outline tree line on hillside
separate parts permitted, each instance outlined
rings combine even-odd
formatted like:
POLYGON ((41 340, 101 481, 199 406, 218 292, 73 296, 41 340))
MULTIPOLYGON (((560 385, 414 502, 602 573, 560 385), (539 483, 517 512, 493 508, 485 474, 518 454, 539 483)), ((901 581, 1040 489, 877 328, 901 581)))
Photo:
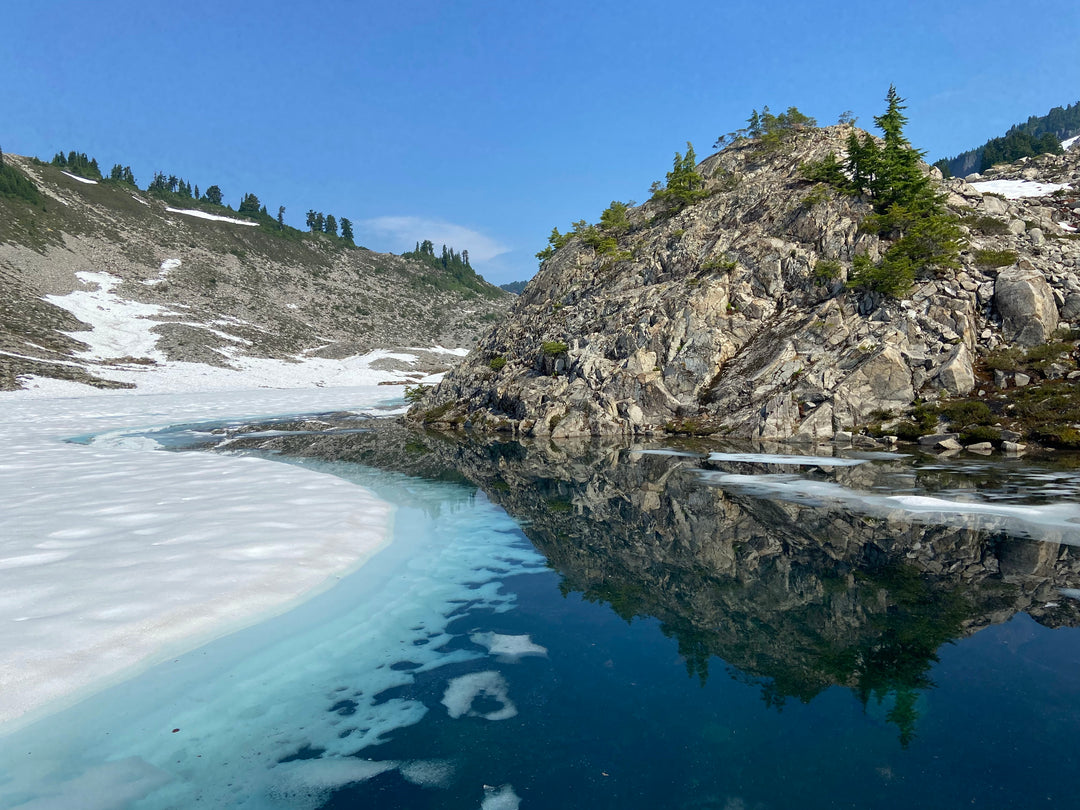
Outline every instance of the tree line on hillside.
MULTIPOLYGON (((304 233, 284 223, 285 206, 279 206, 276 217, 272 217, 265 206, 253 192, 244 194, 235 210, 226 202, 221 187, 215 184, 201 191, 198 185, 178 176, 157 171, 145 190, 168 204, 193 206, 213 213, 216 209, 255 220, 271 231, 294 237, 300 237, 304 233)), ((68 152, 58 151, 48 164, 87 179, 128 185, 137 189, 138 185, 130 166, 115 164, 107 177, 103 177, 97 159, 73 150, 68 152)), ((355 247, 352 222, 348 219, 309 211, 307 225, 310 232, 324 234, 347 246, 355 247)), ((0 162, 0 196, 19 197, 35 203, 40 202, 40 195, 32 182, 14 167, 8 166, 5 170, 0 162)), ((43 161, 33 158, 36 165, 46 165, 43 161)))
POLYGON ((1080 133, 1080 101, 1065 107, 1055 107, 1045 116, 1031 116, 1025 123, 1012 126, 1004 136, 992 138, 982 145, 951 158, 943 158, 934 164, 947 177, 962 177, 975 172, 981 172, 996 164, 1012 162, 1022 158, 1048 153, 1058 154, 1062 152, 1060 142, 1080 133))
POLYGON ((475 272, 470 263, 468 250, 458 252, 444 244, 439 255, 435 253, 433 241, 426 239, 417 243, 413 251, 408 251, 401 254, 403 258, 415 260, 439 272, 422 276, 424 281, 437 289, 475 292, 487 297, 492 297, 498 294, 492 286, 487 284, 482 277, 475 272))
POLYGON ((311 233, 323 233, 333 237, 338 237, 349 244, 354 244, 354 235, 351 221, 343 216, 340 220, 340 238, 338 233, 339 221, 331 214, 327 215, 309 209, 306 218, 306 225, 311 233))

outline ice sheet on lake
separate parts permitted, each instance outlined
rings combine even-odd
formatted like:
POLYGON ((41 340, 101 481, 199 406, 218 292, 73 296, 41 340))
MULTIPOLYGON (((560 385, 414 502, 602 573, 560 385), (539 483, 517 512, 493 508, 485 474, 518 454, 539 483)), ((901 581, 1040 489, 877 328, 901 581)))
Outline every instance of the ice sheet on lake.
MULTIPOLYGON (((58 802, 58 786, 79 779, 103 762, 134 758, 170 778, 139 802, 140 810, 197 806, 231 808, 316 807, 322 795, 358 777, 355 754, 386 739, 393 730, 418 723, 438 702, 387 694, 411 685, 418 673, 482 658, 482 653, 461 649, 447 651, 449 621, 467 605, 499 613, 514 603, 497 585, 505 576, 547 570, 510 518, 480 495, 465 497, 459 486, 408 482, 422 508, 399 509, 395 517, 397 540, 335 587, 283 615, 156 666, 140 676, 9 735, 0 749, 0 806, 8 806, 19 796, 58 802), (307 765, 303 752, 316 752, 318 765, 307 765), (31 764, 20 751, 36 753, 31 764)), ((505 699, 488 719, 500 719, 516 712, 501 674, 486 671, 449 691, 472 692, 465 709, 482 694, 505 699)), ((452 778, 453 762, 386 764, 371 767, 401 767, 404 778, 436 786, 452 778)), ((119 795, 129 788, 120 776, 103 791, 119 795)), ((303 475, 311 470, 265 462, 303 475)), ((175 458, 202 458, 201 454, 180 454, 175 458)), ((135 457, 145 453, 114 450, 135 457)))
POLYGON ((917 523, 960 526, 985 530, 1007 530, 1015 534, 1036 540, 1080 546, 1080 503, 1028 504, 1010 504, 997 501, 967 501, 920 495, 884 495, 852 489, 833 482, 807 479, 790 475, 744 475, 702 470, 701 475, 706 482, 727 489, 759 496, 806 504, 841 507, 857 513, 892 518, 906 519, 917 523))
POLYGON ((385 389, 373 387, 338 390, 217 392, 211 395, 102 397, 40 400, 17 394, 0 397, 0 490, 6 497, 0 516, 0 695, 0 722, 8 721, 50 701, 70 695, 176 645, 211 636, 277 609, 356 565, 383 543, 389 530, 390 507, 366 491, 338 478, 266 461, 199 454, 148 452, 151 440, 128 437, 91 446, 68 444, 63 438, 86 430, 213 418, 227 414, 241 416, 366 407, 387 396, 385 389))
POLYGON ((817 456, 786 454, 711 452, 708 456, 709 460, 715 462, 737 462, 763 464, 771 464, 828 467, 840 467, 855 466, 866 463, 866 458, 849 458, 829 456, 817 456))

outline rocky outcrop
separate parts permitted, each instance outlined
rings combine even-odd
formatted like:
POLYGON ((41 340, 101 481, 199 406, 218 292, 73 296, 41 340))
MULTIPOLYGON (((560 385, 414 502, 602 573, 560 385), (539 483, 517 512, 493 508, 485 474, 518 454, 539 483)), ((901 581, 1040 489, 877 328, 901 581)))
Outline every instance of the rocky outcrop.
MULTIPOLYGON (((871 210, 868 202, 801 179, 800 164, 843 152, 850 126, 804 132, 781 149, 771 151, 754 142, 731 146, 697 166, 706 183, 707 198, 672 215, 657 200, 629 210, 630 227, 613 254, 600 254, 577 237, 546 261, 505 320, 486 333, 471 354, 409 414, 417 422, 540 436, 705 432, 756 439, 817 440, 867 423, 872 413, 909 408, 913 399, 968 394, 977 387, 974 363, 980 353, 1015 342, 1026 345, 1048 339, 1063 310, 1080 313, 1080 261, 1080 243, 1071 238, 1070 224, 1076 219, 1068 194, 1010 201, 957 179, 941 186, 967 237, 960 267, 920 281, 900 300, 848 290, 845 284, 856 256, 878 257, 884 248, 877 236, 858 227, 871 210)), ((1062 183, 1080 180, 1080 156, 1049 156, 1046 171, 1062 183)))

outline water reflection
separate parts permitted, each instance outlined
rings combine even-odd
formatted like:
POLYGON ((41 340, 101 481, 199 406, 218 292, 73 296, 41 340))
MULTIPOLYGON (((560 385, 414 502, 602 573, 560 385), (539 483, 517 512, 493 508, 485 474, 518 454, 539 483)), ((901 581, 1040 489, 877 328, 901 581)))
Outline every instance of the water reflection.
POLYGON ((849 464, 713 454, 717 448, 686 444, 670 454, 658 446, 591 443, 551 444, 469 440, 382 423, 367 430, 329 418, 330 428, 297 431, 269 424, 221 432, 225 449, 276 453, 289 458, 355 463, 441 480, 468 480, 512 515, 562 578, 562 590, 607 605, 626 621, 653 616, 676 642, 690 676, 704 683, 719 666, 738 679, 755 681, 766 704, 780 708, 790 699, 808 702, 830 686, 847 687, 868 707, 880 705, 905 747, 916 733, 921 693, 934 686, 929 674, 942 645, 1023 612, 1047 627, 1080 625, 1080 602, 1061 593, 1080 584, 1080 561, 1074 546, 1073 505, 1045 504, 1040 481, 1059 490, 1076 482, 1070 473, 1037 468, 972 466, 923 458, 851 456, 849 464), (1021 503, 988 514, 955 504, 999 502, 1022 491, 1021 503), (940 500, 931 508, 905 509, 895 498, 930 494, 940 500), (1021 509, 1021 521, 1007 509, 1021 509))

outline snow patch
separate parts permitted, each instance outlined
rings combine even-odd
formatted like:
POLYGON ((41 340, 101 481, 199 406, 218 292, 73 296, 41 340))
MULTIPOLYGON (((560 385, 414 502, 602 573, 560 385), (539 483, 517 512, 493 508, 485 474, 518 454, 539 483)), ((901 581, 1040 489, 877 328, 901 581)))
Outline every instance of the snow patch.
POLYGON ((94 185, 98 184, 98 181, 86 178, 81 177, 66 171, 61 170, 61 173, 72 179, 85 184, 90 184, 94 185))
POLYGON ((88 349, 80 352, 76 356, 91 360, 101 361, 124 357, 149 357, 155 360, 165 360, 164 355, 156 350, 157 336, 149 330, 158 323, 147 319, 171 316, 178 314, 157 305, 140 303, 121 298, 112 291, 122 280, 108 273, 80 271, 75 275, 81 282, 98 285, 96 291, 77 290, 64 296, 46 295, 45 300, 68 311, 80 320, 91 325, 91 330, 64 333, 88 345, 88 349))
POLYGON ((181 259, 167 259, 161 263, 158 276, 154 278, 143 281, 143 285, 152 286, 157 285, 166 281, 169 273, 182 265, 181 259))
POLYGON ((136 195, 132 194, 131 197, 138 202, 145 206, 150 207, 150 203, 140 197, 136 195))
POLYGON ((208 220, 248 226, 258 226, 257 222, 216 215, 195 209, 180 209, 165 207, 167 212, 180 214, 208 220))
POLYGON ((1080 139, 1080 134, 1067 139, 1061 142, 1062 149, 1066 151, 1070 150, 1080 139))
POLYGON ((995 180, 991 181, 979 181, 969 184, 981 193, 990 193, 1001 194, 1007 199, 1015 199, 1047 196, 1063 188, 1069 188, 1068 184, 1042 183, 1026 180, 995 180))

